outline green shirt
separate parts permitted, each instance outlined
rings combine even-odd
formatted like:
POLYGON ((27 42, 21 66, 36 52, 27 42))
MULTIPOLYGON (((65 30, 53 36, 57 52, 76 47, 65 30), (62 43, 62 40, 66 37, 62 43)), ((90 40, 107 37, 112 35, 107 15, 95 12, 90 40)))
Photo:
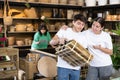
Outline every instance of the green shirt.
POLYGON ((32 47, 36 49, 46 49, 48 45, 50 40, 51 40, 51 37, 48 31, 47 34, 48 35, 43 35, 45 34, 41 35, 40 36, 39 32, 36 32, 34 36, 34 39, 31 46, 32 47), (40 41, 40 43, 39 44, 35 44, 35 42, 37 42, 40 41))

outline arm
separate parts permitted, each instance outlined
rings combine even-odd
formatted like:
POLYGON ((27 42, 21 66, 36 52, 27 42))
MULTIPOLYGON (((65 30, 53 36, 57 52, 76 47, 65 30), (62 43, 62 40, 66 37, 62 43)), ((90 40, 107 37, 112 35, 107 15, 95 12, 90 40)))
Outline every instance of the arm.
POLYGON ((113 51, 112 49, 104 48, 100 46, 102 45, 97 45, 99 46, 92 46, 96 49, 98 49, 107 54, 112 55, 113 51))
POLYGON ((54 46, 60 44, 64 44, 67 39, 65 37, 66 31, 61 29, 60 29, 52 39, 50 42, 51 46, 54 46))
POLYGON ((104 36, 106 37, 104 40, 105 45, 104 43, 105 47, 101 47, 103 46, 101 45, 92 46, 96 49, 98 49, 107 54, 112 55, 113 53, 113 46, 111 37, 108 33, 104 36))
POLYGON ((34 36, 34 44, 39 44, 40 43, 39 39, 39 35, 37 31, 34 36))
POLYGON ((47 32, 48 39, 49 43, 51 39, 51 36, 49 32, 47 32))
POLYGON ((51 39, 50 44, 53 48, 57 47, 55 45, 59 44, 59 37, 56 35, 51 39))

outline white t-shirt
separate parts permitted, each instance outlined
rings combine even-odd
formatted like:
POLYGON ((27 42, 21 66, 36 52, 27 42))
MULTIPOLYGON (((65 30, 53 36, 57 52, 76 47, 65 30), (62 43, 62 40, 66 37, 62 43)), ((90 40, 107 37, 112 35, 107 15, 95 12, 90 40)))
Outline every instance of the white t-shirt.
MULTIPOLYGON (((69 41, 70 40, 74 40, 80 43, 83 47, 88 47, 86 45, 85 38, 82 34, 81 32, 75 32, 71 29, 73 28, 69 28, 66 30, 59 30, 56 35, 60 38, 65 38, 69 41)), ((58 59, 57 66, 60 67, 71 69, 79 70, 80 68, 80 66, 74 67, 68 64, 68 63, 58 56, 58 59)))
POLYGON ((94 50, 93 45, 100 45, 105 48, 112 49, 113 47, 110 35, 107 33, 102 31, 101 34, 99 34, 97 35, 92 32, 90 28, 89 30, 83 32, 83 33, 86 37, 87 41, 87 47, 90 53, 93 54, 94 58, 93 59, 90 63, 91 66, 99 67, 103 66, 107 66, 112 64, 112 61, 110 55, 103 52, 97 49, 95 49, 94 50))

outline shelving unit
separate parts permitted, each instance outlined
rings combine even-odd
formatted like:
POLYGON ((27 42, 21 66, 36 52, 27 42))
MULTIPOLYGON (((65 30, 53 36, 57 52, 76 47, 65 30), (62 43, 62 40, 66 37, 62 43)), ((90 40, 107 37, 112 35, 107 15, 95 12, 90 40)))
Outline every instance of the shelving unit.
MULTIPOLYGON (((44 3, 34 2, 23 2, 9 1, 10 8, 11 7, 17 6, 25 8, 25 4, 28 3, 29 3, 31 7, 35 7, 37 9, 38 13, 40 13, 40 10, 43 8, 60 9, 66 10, 65 17, 66 15, 66 17, 62 18, 52 18, 52 14, 50 18, 47 19, 51 22, 50 23, 56 24, 54 23, 57 22, 64 22, 66 25, 69 20, 67 19, 67 14, 67 10, 72 9, 73 10, 79 10, 83 7, 77 5, 73 5, 59 4, 44 3)), ((27 17, 23 18, 13 18, 13 22, 18 21, 16 20, 23 21, 32 21, 34 23, 40 23, 41 21, 40 17, 43 15, 39 14, 38 15, 38 18, 25 18, 27 17)), ((33 38, 33 34, 34 34, 36 30, 31 32, 26 31, 18 32, 20 31, 16 32, 10 32, 8 28, 6 33, 7 33, 8 38, 9 37, 12 35, 13 36, 14 34, 15 37, 19 37, 16 35, 20 34, 19 35, 21 34, 21 36, 25 34, 30 35, 28 34, 32 34, 31 38, 32 36, 33 38)), ((58 31, 56 30, 49 30, 52 36, 58 31)), ((4 1, 0 1, 0 4, 3 5, 4 5, 4 1)), ((13 47, 17 45, 16 44, 14 45, 13 46, 13 47)), ((0 18, 1 20, 4 18, 0 18)))

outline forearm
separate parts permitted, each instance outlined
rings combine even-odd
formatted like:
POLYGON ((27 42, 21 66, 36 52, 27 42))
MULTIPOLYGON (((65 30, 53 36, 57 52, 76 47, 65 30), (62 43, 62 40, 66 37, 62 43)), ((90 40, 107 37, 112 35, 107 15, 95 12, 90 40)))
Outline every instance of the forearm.
POLYGON ((55 35, 50 42, 50 45, 54 46, 55 45, 59 44, 59 37, 56 35, 55 35))
POLYGON ((34 41, 34 44, 40 44, 40 41, 34 41))
POLYGON ((104 48, 100 45, 96 45, 98 46, 93 46, 94 49, 98 49, 103 52, 107 54, 112 55, 113 52, 112 49, 104 48))
POLYGON ((57 40, 52 39, 50 42, 50 45, 54 46, 52 45, 56 45, 60 42, 57 40))
POLYGON ((110 49, 101 47, 98 49, 105 53, 110 55, 114 54, 113 53, 112 49, 110 49))

